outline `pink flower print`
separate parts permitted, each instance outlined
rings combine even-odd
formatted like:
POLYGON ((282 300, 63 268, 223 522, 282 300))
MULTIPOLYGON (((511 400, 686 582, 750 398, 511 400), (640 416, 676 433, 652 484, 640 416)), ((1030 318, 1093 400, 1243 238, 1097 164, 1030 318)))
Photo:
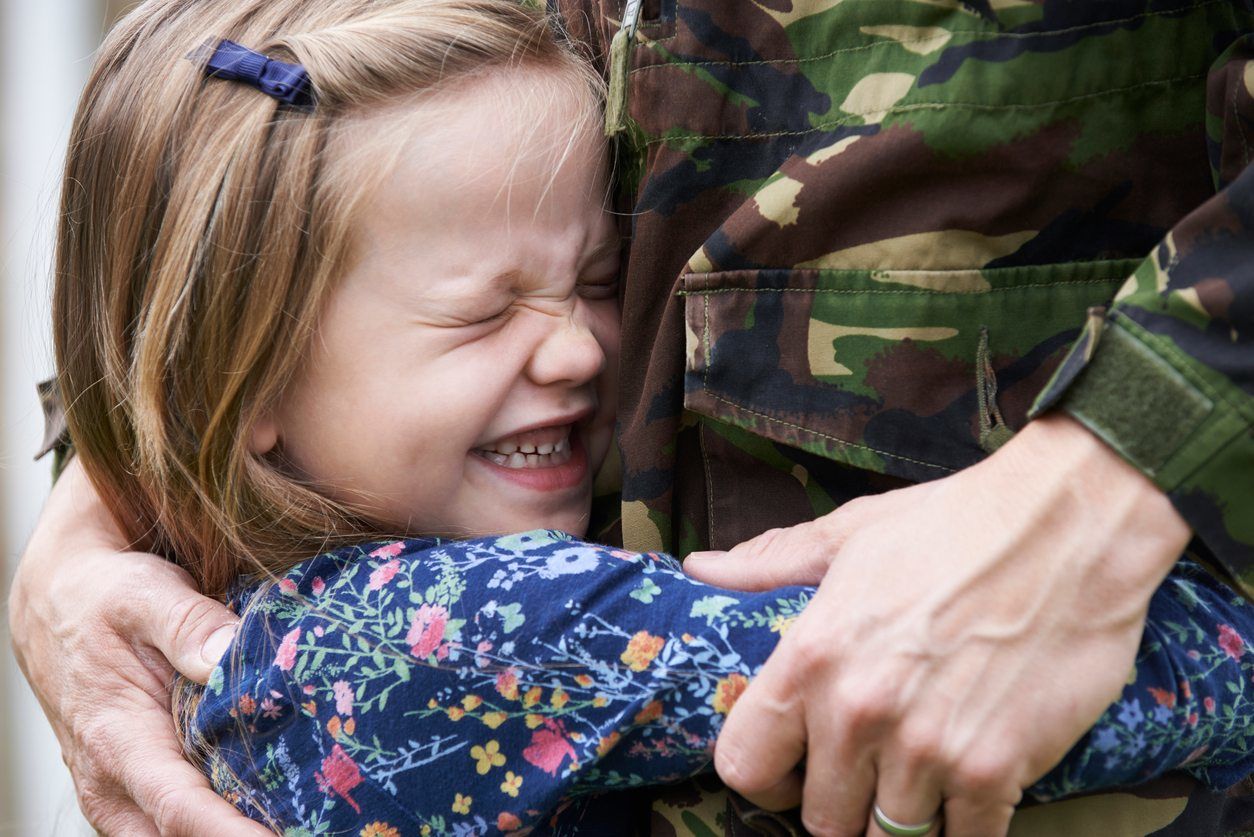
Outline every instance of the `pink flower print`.
POLYGON ((404 541, 397 541, 377 548, 368 554, 370 557, 379 558, 395 558, 403 551, 404 541))
POLYGON ((270 698, 264 698, 260 706, 263 717, 270 719, 276 719, 282 715, 282 707, 270 698))
POLYGON ((1211 696, 1206 696, 1203 701, 1203 706, 1207 713, 1213 714, 1216 706, 1216 700, 1211 696))
POLYGON ((311 589, 315 596, 320 595, 324 592, 326 585, 324 581, 321 577, 315 577, 311 584, 311 589))
POLYGON ((424 659, 435 651, 443 637, 449 614, 443 606, 424 604, 415 613, 406 640, 411 646, 411 652, 417 659, 424 659))
POLYGON ((284 671, 291 670, 295 662, 297 651, 297 646, 301 633, 301 628, 297 627, 288 632, 284 637, 277 651, 274 664, 284 671))
POLYGON ((372 571, 369 577, 368 588, 373 591, 379 590, 391 581, 398 571, 400 565, 399 560, 394 558, 381 565, 372 571))
POLYGON ((534 731, 531 744, 523 752, 524 759, 533 765, 555 776, 564 758, 569 757, 575 761, 576 753, 566 738, 562 727, 554 721, 546 719, 544 727, 534 731))
POLYGON ((1245 642, 1238 632, 1230 626, 1225 624, 1218 624, 1219 646, 1233 659, 1239 659, 1245 654, 1245 642))
POLYGON ((347 802, 357 813, 361 813, 360 807, 349 795, 350 791, 362 784, 363 780, 358 766, 339 744, 334 744, 331 755, 322 760, 322 772, 316 772, 315 777, 321 790, 325 793, 333 792, 347 802))
POLYGON ((351 716, 353 711, 353 692, 349 682, 340 679, 333 684, 333 690, 337 711, 340 715, 351 716))
POLYGON ((476 650, 475 665, 480 668, 483 668, 490 664, 490 659, 483 655, 492 650, 493 645, 490 641, 484 640, 478 643, 476 650))
POLYGON ((295 582, 287 578, 285 578, 279 581, 279 587, 282 594, 287 595, 296 595, 297 591, 297 586, 295 582))

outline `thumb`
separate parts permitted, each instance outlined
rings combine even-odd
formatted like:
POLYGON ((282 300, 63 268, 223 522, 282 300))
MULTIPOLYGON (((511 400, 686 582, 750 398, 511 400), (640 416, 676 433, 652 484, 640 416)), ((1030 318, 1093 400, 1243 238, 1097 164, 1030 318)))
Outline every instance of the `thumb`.
POLYGON ((760 591, 788 585, 818 585, 840 545, 832 539, 821 519, 783 529, 773 529, 740 544, 725 552, 692 552, 684 561, 683 568, 687 574, 705 583, 745 591, 760 591))
POLYGON ((238 617, 222 604, 200 594, 186 574, 164 579, 148 591, 149 605, 146 624, 140 626, 139 639, 158 649, 178 672, 197 683, 206 684, 214 668, 226 653, 239 621, 238 617))

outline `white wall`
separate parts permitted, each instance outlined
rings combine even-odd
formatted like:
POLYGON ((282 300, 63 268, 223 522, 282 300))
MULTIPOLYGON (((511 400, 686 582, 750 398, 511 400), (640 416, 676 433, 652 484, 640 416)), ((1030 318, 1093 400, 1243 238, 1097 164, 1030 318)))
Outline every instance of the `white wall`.
MULTIPOLYGON (((0 591, 7 597, 8 582, 49 485, 49 462, 34 463, 31 458, 42 437, 42 421, 32 385, 51 371, 48 304, 52 222, 55 216, 57 179, 72 112, 104 20, 100 0, 0 0, 0 569, 0 591)), ((68 772, 63 766, 55 739, 9 652, 6 613, 0 635, 0 835, 72 835, 92 833, 77 813, 68 772)))

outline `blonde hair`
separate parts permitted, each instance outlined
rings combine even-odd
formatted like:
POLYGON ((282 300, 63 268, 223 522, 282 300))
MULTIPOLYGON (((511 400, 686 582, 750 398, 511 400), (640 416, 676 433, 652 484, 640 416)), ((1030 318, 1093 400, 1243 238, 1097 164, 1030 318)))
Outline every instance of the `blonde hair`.
POLYGON ((249 452, 250 429, 276 402, 299 363, 329 290, 350 259, 353 215, 389 167, 386 148, 361 172, 364 153, 342 153, 338 137, 370 110, 445 87, 456 79, 523 66, 558 70, 595 105, 601 82, 543 13, 518 0, 149 0, 120 21, 104 44, 75 116, 65 173, 57 251, 53 315, 58 377, 72 442, 88 473, 122 527, 146 548, 163 552, 185 566, 208 595, 220 595, 245 567, 273 575, 324 549, 391 534, 285 472, 281 458, 249 452), (275 59, 304 65, 317 98, 313 109, 290 108, 243 84, 204 77, 205 38, 236 40, 275 59))

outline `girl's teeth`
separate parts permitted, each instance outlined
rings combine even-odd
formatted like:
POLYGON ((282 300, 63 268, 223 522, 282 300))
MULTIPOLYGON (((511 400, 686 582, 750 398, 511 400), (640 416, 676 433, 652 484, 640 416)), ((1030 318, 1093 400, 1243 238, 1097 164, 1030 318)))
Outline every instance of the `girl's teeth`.
POLYGON ((547 455, 552 453, 554 449, 554 444, 541 444, 536 447, 536 453, 542 455, 547 455))
POLYGON ((517 450, 507 455, 499 450, 481 450, 480 453, 488 460, 498 465, 513 469, 528 469, 560 466, 571 460, 572 454, 568 441, 563 441, 555 444, 538 446, 541 452, 533 453, 525 453, 521 450, 517 450), (550 452, 543 452, 545 448, 551 448, 550 452))
POLYGON ((536 453, 536 448, 534 444, 529 443, 525 443, 520 445, 518 449, 525 454, 532 454, 536 453))
POLYGON ((514 453, 519 448, 516 444, 506 441, 508 442, 503 442, 497 445, 496 452, 507 455, 514 453))

